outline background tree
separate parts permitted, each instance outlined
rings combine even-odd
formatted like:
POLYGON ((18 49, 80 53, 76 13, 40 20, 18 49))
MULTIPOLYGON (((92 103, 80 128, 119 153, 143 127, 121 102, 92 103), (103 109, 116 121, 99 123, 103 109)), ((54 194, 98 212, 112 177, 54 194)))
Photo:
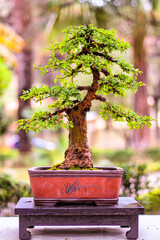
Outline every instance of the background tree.
POLYGON ((19 120, 19 130, 24 129, 25 131, 32 130, 36 132, 43 128, 55 128, 64 127, 69 128, 69 146, 65 153, 65 160, 61 168, 68 169, 73 166, 77 166, 83 168, 93 167, 91 151, 88 144, 87 135, 87 129, 86 114, 91 108, 93 100, 98 100, 102 102, 101 109, 102 118, 107 120, 110 115, 115 121, 126 121, 130 129, 143 127, 146 125, 151 125, 151 117, 145 116, 139 116, 131 110, 126 110, 122 107, 108 101, 102 94, 107 95, 111 94, 118 95, 125 97, 126 90, 131 90, 136 92, 138 87, 144 84, 136 81, 137 75, 141 72, 137 69, 134 69, 132 65, 127 62, 123 59, 118 57, 114 57, 109 55, 114 51, 126 52, 130 45, 122 40, 117 39, 113 30, 109 31, 97 28, 92 25, 86 26, 79 26, 74 28, 70 27, 65 30, 65 35, 62 41, 58 43, 54 42, 51 46, 51 53, 48 65, 38 68, 43 75, 50 72, 60 69, 61 75, 56 77, 55 82, 59 81, 61 85, 57 86, 49 87, 41 85, 40 87, 34 87, 29 90, 23 92, 22 100, 34 99, 37 103, 49 97, 57 97, 56 101, 48 106, 51 111, 41 111, 33 115, 32 119, 24 119, 19 120), (80 72, 85 75, 92 74, 93 78, 92 83, 86 86, 79 86, 75 78, 80 72), (115 74, 112 70, 113 64, 117 64, 121 70, 115 74), (66 54, 65 60, 59 60, 55 54, 58 51, 61 55, 66 54), (129 73, 134 73, 135 79, 130 76, 129 73), (69 120, 65 123, 64 116, 69 120))
MULTIPOLYGON (((142 81, 144 82, 146 86, 148 86, 147 69, 148 68, 147 63, 146 54, 145 41, 147 34, 147 25, 148 25, 144 8, 140 2, 139 0, 138 3, 136 10, 136 15, 135 24, 133 30, 133 40, 132 44, 133 48, 133 55, 134 63, 135 67, 140 69, 142 71, 142 75, 138 77, 138 81, 142 81)), ((140 88, 136 94, 135 93, 134 103, 134 107, 135 111, 139 114, 145 114, 149 115, 149 108, 147 100, 148 95, 148 91, 147 87, 145 88, 140 88)), ((133 139, 132 143, 134 147, 139 148, 144 148, 148 147, 150 142, 149 129, 145 127, 142 131, 142 129, 136 130, 133 131, 133 139)))
MULTIPOLYGON (((32 82, 32 33, 33 29, 31 30, 32 23, 31 20, 31 9, 30 0, 18 1, 20 0, 13 0, 12 19, 13 26, 17 34, 18 34, 25 39, 26 45, 21 53, 17 55, 18 63, 17 73, 18 81, 18 96, 19 102, 18 115, 18 119, 24 118, 26 109, 30 108, 30 99, 25 102, 24 102, 20 100, 20 96, 22 93, 22 91, 31 88, 32 82)), ((30 139, 28 135, 25 131, 21 130, 19 133, 20 140, 19 143, 19 151, 23 153, 25 152, 29 152, 31 150, 31 146, 30 139)))

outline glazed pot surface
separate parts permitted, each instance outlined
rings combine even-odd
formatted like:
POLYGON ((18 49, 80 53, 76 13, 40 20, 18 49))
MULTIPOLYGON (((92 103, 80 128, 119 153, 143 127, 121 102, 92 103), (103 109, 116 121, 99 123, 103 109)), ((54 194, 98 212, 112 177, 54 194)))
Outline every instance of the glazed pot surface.
POLYGON ((34 199, 37 204, 41 204, 49 202, 68 201, 68 200, 72 201, 81 200, 101 200, 106 201, 111 200, 111 202, 117 202, 122 179, 123 169, 119 168, 109 167, 111 168, 103 168, 103 170, 53 170, 55 171, 45 170, 49 167, 42 168, 38 167, 29 169, 30 181, 34 199))

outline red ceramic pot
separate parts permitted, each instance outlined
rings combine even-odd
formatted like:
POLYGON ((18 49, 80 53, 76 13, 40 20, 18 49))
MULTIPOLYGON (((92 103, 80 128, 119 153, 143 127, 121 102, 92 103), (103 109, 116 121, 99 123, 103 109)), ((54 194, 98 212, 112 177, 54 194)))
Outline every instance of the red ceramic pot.
POLYGON ((34 167, 27 170, 29 171, 30 181, 34 199, 36 205, 48 206, 52 206, 60 202, 83 202, 87 203, 90 202, 94 202, 98 205, 111 205, 117 203, 120 189, 123 172, 123 169, 118 167, 110 167, 100 168, 103 170, 45 170, 50 167, 34 167))

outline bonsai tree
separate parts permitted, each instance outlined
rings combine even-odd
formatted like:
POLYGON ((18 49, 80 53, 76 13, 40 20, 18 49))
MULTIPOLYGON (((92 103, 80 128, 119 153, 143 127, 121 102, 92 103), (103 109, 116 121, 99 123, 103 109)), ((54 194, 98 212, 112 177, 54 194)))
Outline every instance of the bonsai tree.
POLYGON ((38 132, 42 129, 53 128, 57 129, 62 127, 69 129, 69 146, 65 153, 65 159, 59 168, 64 169, 69 169, 76 166, 80 168, 89 168, 93 167, 92 155, 87 138, 87 128, 86 115, 90 110, 94 99, 103 103, 100 105, 102 118, 106 120, 110 116, 117 121, 126 121, 130 129, 136 128, 137 129, 146 125, 150 127, 152 118, 148 116, 140 116, 131 110, 127 110, 123 107, 115 104, 107 100, 106 96, 110 94, 119 95, 124 97, 127 90, 137 91, 138 87, 144 84, 136 81, 137 76, 141 72, 122 58, 114 57, 116 51, 123 53, 130 47, 128 43, 123 40, 116 39, 115 31, 111 30, 98 29, 92 25, 83 26, 69 27, 63 31, 65 34, 61 42, 54 42, 51 46, 51 53, 49 61, 46 66, 38 68, 42 75, 59 70, 61 74, 55 78, 54 82, 59 84, 50 87, 42 85, 38 87, 35 86, 29 90, 23 92, 22 100, 32 99, 39 102, 47 98, 57 98, 54 102, 48 106, 49 111, 41 111, 34 114, 31 119, 22 119, 18 121, 18 129, 31 130, 38 132), (75 77, 81 72, 84 76, 91 74, 93 79, 91 85, 80 86, 75 77), (112 69, 114 64, 118 65, 121 73, 115 74, 112 69), (58 51, 61 55, 65 55, 64 60, 60 60, 54 55, 58 51))

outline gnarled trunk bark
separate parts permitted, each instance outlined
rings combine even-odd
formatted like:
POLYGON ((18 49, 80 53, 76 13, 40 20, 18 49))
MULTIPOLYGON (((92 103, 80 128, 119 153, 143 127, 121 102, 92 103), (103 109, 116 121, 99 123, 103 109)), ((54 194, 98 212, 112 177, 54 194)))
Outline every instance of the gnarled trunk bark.
POLYGON ((86 113, 90 110, 92 103, 91 105, 92 100, 96 99, 96 92, 98 88, 98 81, 100 78, 100 74, 98 69, 92 67, 91 69, 93 76, 93 82, 82 102, 81 102, 73 108, 65 112, 67 113, 69 117, 69 121, 72 121, 74 127, 73 128, 69 127, 69 146, 65 153, 65 159, 62 166, 60 167, 63 168, 68 169, 73 166, 77 166, 81 168, 89 168, 93 167, 92 154, 88 144, 87 133, 87 128, 86 113))
POLYGON ((63 163, 63 168, 68 169, 73 166, 77 166, 81 168, 89 168, 93 167, 92 156, 91 151, 88 144, 87 133, 87 129, 86 112, 83 108, 81 104, 67 112, 67 113, 69 117, 69 121, 72 121, 74 126, 73 128, 69 127, 69 146, 67 150, 65 152, 65 159, 63 163))

